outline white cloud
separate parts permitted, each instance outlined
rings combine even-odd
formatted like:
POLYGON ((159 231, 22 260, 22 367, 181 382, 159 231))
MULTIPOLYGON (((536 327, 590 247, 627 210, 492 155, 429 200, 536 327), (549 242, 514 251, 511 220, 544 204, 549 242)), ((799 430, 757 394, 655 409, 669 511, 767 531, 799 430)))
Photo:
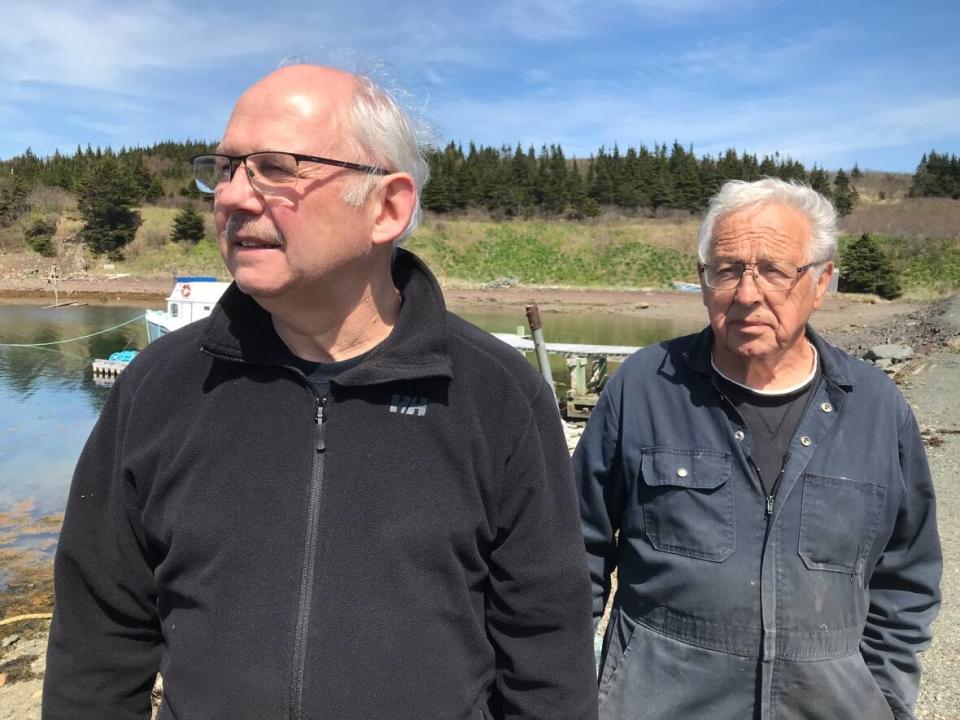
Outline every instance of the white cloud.
MULTIPOLYGON (((149 90, 138 83, 143 71, 196 70, 212 63, 225 64, 232 58, 248 54, 251 40, 261 51, 260 35, 254 31, 261 23, 247 25, 229 20, 212 25, 165 0, 148 0, 124 5, 83 0, 68 4, 47 0, 31 3, 5 3, 0 10, 0 25, 17 30, 4 36, 3 84, 43 83, 139 94, 149 90)), ((273 36, 267 23, 266 38, 273 36)))

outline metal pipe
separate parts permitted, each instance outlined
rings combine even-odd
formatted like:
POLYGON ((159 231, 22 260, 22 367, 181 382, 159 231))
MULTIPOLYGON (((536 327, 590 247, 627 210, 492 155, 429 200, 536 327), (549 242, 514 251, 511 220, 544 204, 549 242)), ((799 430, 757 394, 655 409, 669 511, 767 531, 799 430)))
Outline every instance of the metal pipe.
POLYGON ((526 313, 534 344, 536 353, 537 361, 542 375, 547 382, 556 397, 556 389, 551 370, 547 353, 539 310, 537 304, 526 306, 526 313))

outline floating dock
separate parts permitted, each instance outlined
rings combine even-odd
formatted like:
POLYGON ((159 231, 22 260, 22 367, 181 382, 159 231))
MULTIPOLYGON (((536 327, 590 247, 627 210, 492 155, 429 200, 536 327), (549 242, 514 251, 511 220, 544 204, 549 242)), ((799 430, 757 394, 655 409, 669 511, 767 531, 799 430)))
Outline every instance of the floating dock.
MULTIPOLYGON (((621 346, 546 342, 545 346, 548 353, 568 358, 606 358, 617 361, 621 361, 641 348, 637 346, 621 346)), ((535 352, 534 340, 511 333, 492 333, 495 337, 521 352, 535 352)))

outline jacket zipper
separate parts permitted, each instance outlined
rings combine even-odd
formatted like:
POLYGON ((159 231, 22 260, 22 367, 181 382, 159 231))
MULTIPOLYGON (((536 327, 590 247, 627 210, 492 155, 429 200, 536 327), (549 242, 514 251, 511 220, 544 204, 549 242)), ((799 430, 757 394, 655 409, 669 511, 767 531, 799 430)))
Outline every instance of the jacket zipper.
POLYGON ((294 645, 291 692, 290 720, 303 720, 303 688, 306 657, 307 635, 309 626, 314 580, 316 573, 317 542, 319 533, 319 514, 323 480, 325 444, 326 410, 327 396, 316 397, 315 432, 315 449, 312 466, 311 484, 300 591, 294 645))
POLYGON ((766 515, 768 522, 773 513, 775 497, 780 482, 785 472, 786 465, 788 460, 788 456, 785 456, 780 471, 771 488, 770 492, 766 497, 765 515, 766 515))

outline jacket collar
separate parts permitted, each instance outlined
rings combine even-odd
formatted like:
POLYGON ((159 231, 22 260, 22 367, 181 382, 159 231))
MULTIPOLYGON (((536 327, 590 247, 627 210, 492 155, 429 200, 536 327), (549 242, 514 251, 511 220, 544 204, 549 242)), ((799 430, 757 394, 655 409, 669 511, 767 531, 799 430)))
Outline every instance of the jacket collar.
MULTIPOLYGON (((337 377, 336 384, 356 386, 429 377, 452 377, 452 368, 447 349, 445 304, 436 280, 421 260, 408 251, 397 249, 394 256, 392 271, 394 282, 403 297, 396 324, 390 335, 372 350, 364 362, 337 377)), ((269 313, 232 283, 221 298, 210 317, 200 340, 201 348, 214 357, 231 361, 264 365, 284 365, 287 351, 275 330, 269 313)))
MULTIPOLYGON (((808 324, 805 331, 807 339, 813 344, 819 355, 823 377, 833 384, 847 390, 852 389, 854 384, 849 374, 849 364, 852 359, 849 355, 830 345, 808 324)), ((714 337, 711 326, 707 326, 704 330, 690 337, 690 343, 681 356, 688 366, 694 371, 708 377, 712 372, 710 353, 714 337)))

